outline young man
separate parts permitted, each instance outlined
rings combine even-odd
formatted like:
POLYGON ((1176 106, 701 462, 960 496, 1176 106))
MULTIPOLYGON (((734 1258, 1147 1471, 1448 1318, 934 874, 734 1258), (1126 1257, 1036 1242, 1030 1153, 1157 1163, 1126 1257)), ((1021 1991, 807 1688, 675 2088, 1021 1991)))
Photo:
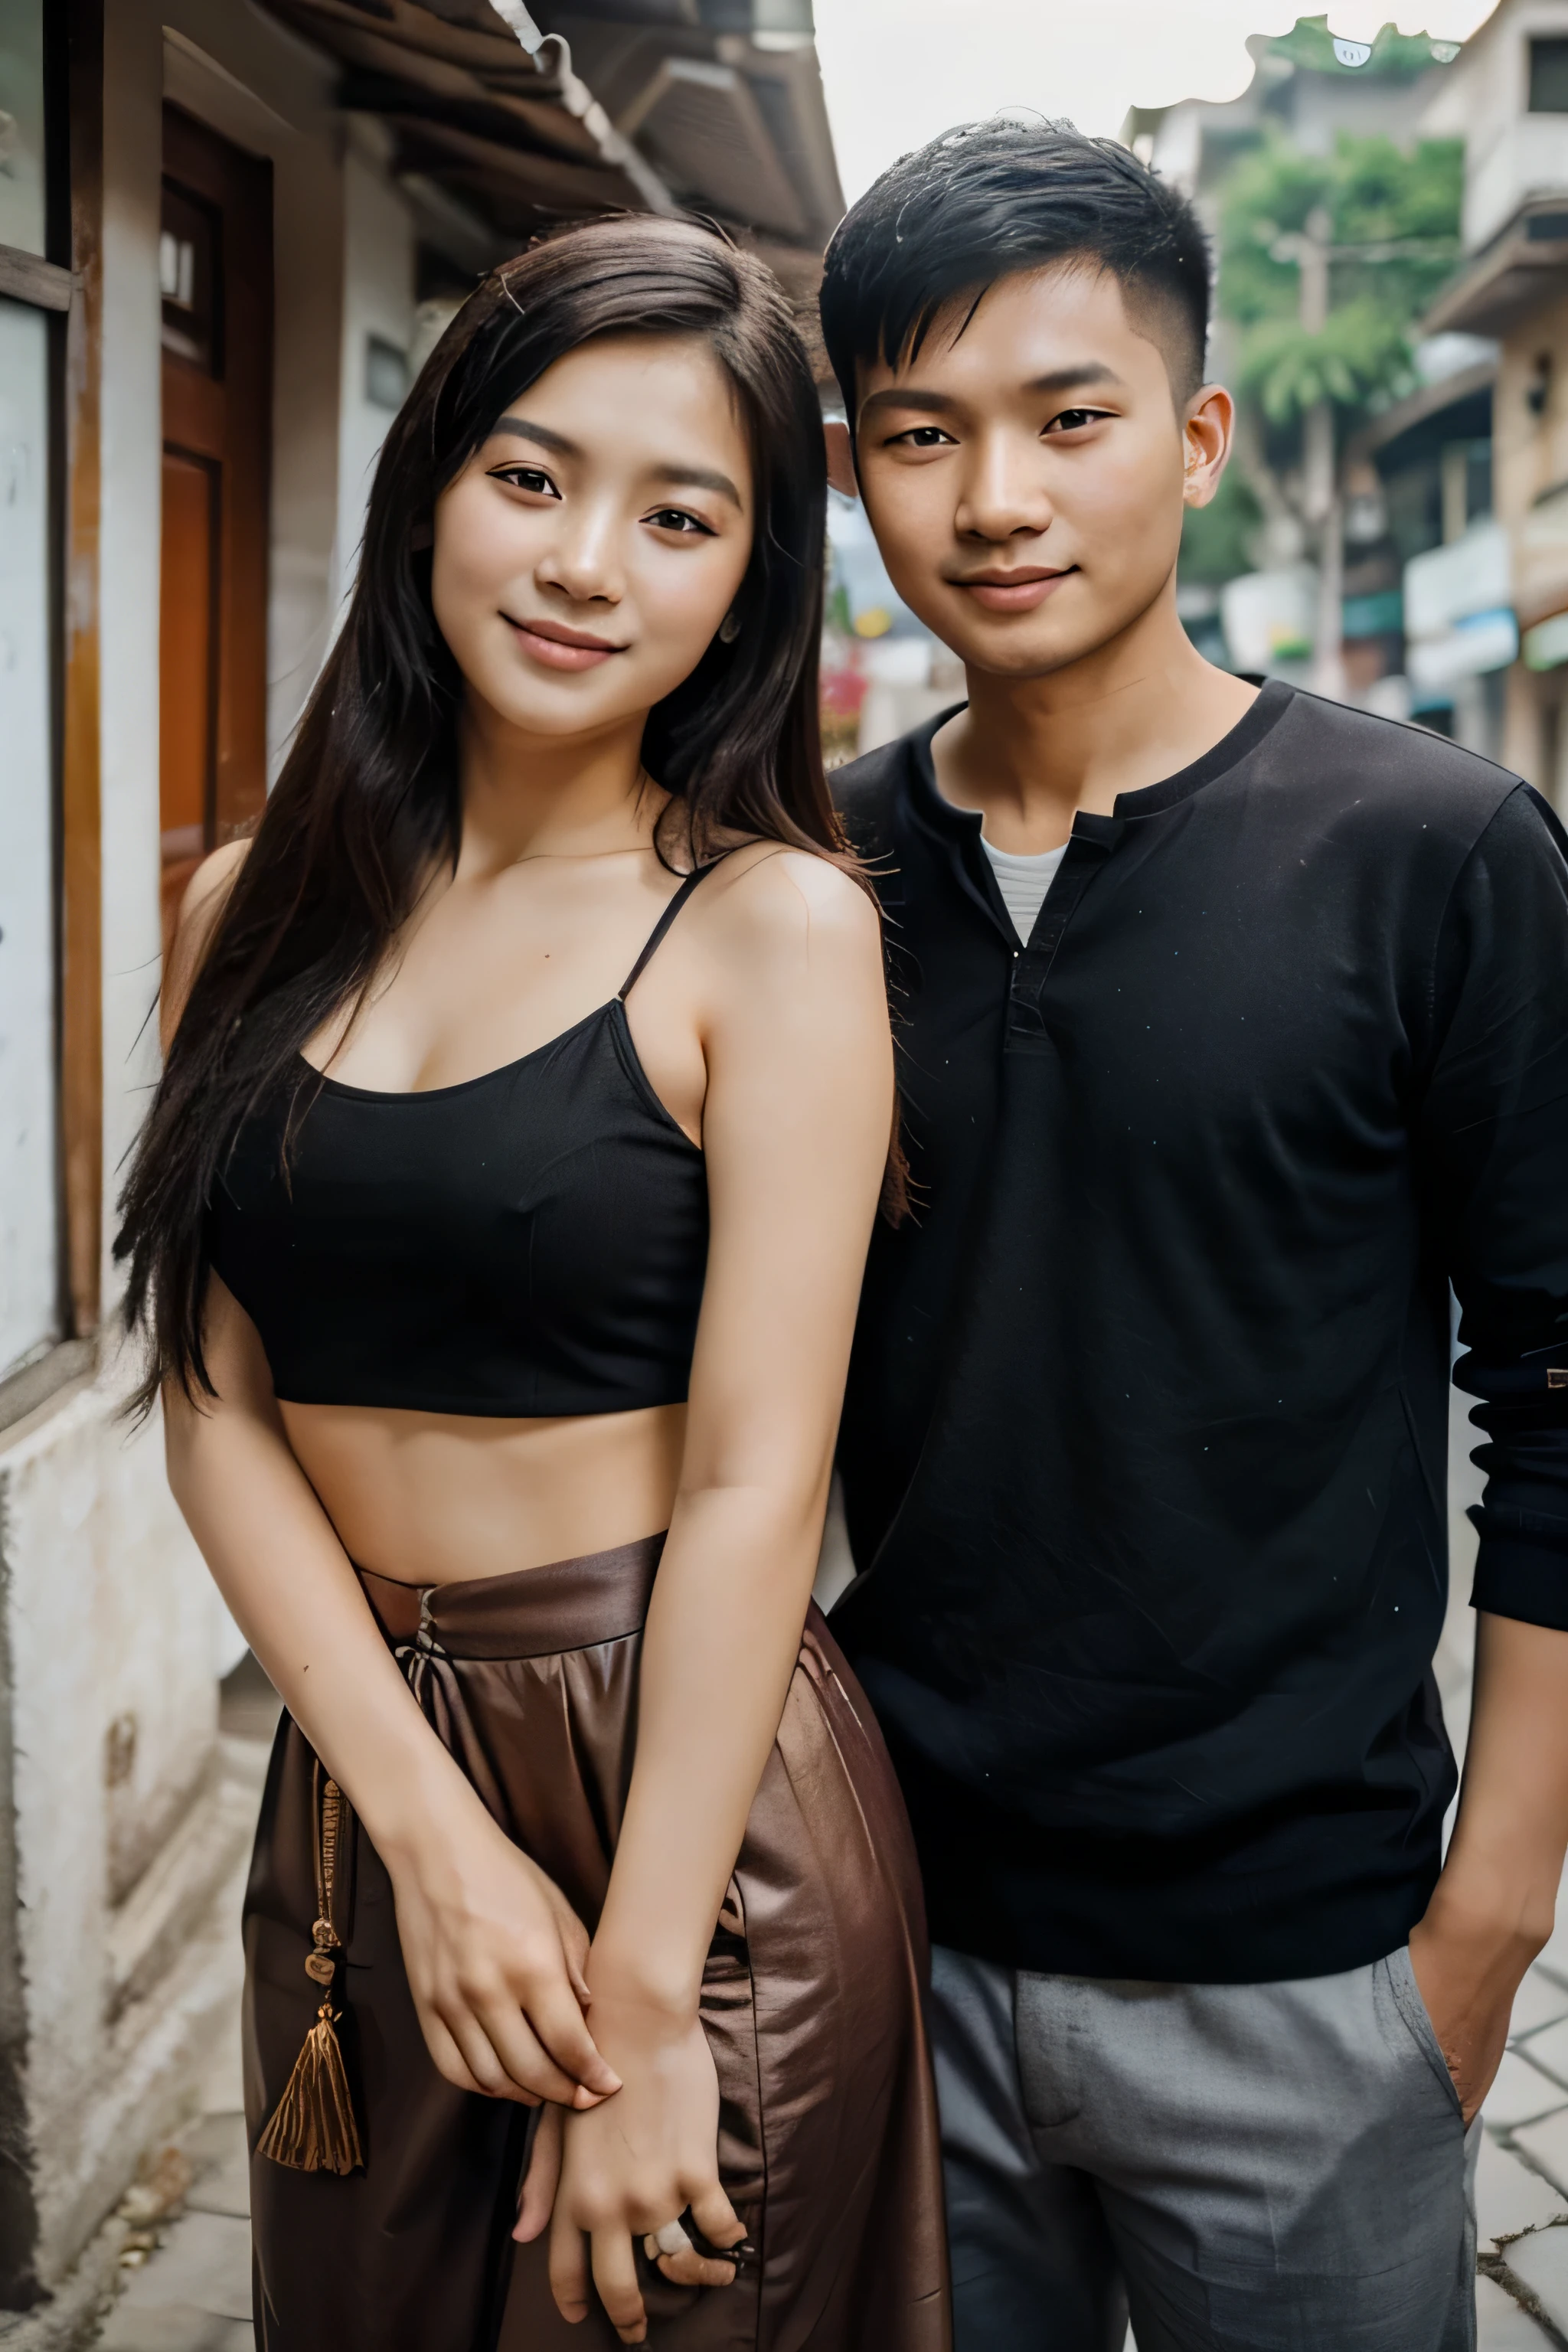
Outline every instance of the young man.
POLYGON ((1207 667, 1177 621, 1173 583, 1184 508, 1213 495, 1232 436, 1230 398, 1204 381, 1208 257, 1190 209, 1121 150, 1052 125, 960 132, 901 161, 847 216, 827 254, 823 327, 847 404, 836 477, 862 496, 899 594, 966 664, 968 706, 842 772, 845 818, 879 875, 889 931, 916 1213, 873 1246, 839 1454, 859 1578, 834 1618, 898 1761, 926 1870, 960 2352, 1098 2352, 1120 2343, 1125 2287, 1141 2352, 1459 2352, 1473 2342, 1472 2120, 1499 2063, 1518 1979, 1552 1928, 1568 1810, 1568 846, 1531 789, 1436 737, 1207 667), (1444 1614, 1450 1280, 1489 1470, 1477 1582, 1479 1665, 1463 1803, 1444 1868, 1439 1838, 1455 1777, 1430 1668, 1444 1614))

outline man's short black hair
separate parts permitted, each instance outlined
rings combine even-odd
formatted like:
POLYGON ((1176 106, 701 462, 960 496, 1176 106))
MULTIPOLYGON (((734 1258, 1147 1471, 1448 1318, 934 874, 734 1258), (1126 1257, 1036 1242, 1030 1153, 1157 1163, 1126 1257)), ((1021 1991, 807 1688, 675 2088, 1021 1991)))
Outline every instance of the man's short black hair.
POLYGON ((827 247, 820 300, 824 341, 854 427, 859 366, 912 360, 938 316, 1006 276, 1078 258, 1112 273, 1131 310, 1142 312, 1165 352, 1173 394, 1182 403, 1202 382, 1209 316, 1210 265, 1206 237, 1189 202, 1116 142, 1085 136, 1068 122, 1008 115, 952 130, 893 163, 847 213, 827 247))

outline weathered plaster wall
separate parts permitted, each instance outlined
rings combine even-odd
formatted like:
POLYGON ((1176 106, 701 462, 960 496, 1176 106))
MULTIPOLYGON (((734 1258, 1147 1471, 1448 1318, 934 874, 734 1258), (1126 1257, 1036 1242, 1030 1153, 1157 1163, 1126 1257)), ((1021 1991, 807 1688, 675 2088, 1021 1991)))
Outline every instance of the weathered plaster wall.
MULTIPOLYGON (((213 1906, 247 1842, 256 1792, 225 1778, 216 1732, 216 1681, 241 1646, 166 1489, 158 1423, 133 1430, 118 1414, 131 1370, 108 1349, 104 1366, 0 1434, 0 2310, 21 2308, 59 2285, 137 2166, 193 2098, 205 2043, 237 1996, 239 1957, 231 1920, 215 1930, 213 1906)), ((269 755, 275 771, 332 627, 340 601, 342 532, 358 533, 365 467, 385 419, 342 404, 345 257, 365 280, 353 330, 405 336, 412 319, 412 252, 406 219, 372 147, 356 156, 345 197, 347 137, 326 63, 243 0, 113 0, 106 14, 101 600, 105 1201, 112 1202, 157 1069, 153 1009, 159 976, 158 627, 161 453, 160 305, 157 280, 162 110, 167 97, 274 165, 276 297, 269 631, 269 755), (341 512, 340 469, 351 458, 357 477, 341 512)), ((105 1223, 105 1297, 119 1294, 105 1223)))
POLYGON ((237 1830, 222 1819, 216 1767, 216 1614, 209 1579, 166 1491, 157 1424, 133 1433, 117 1418, 110 1386, 87 1381, 14 1427, 0 1443, 0 1603, 4 1610, 15 1843, 16 1954, 25 2024, 23 2134, 37 2220, 36 2272, 44 2287, 56 2284, 121 2189, 148 2141, 174 2119, 222 1990, 181 1983, 177 1947, 231 1859, 237 1830))

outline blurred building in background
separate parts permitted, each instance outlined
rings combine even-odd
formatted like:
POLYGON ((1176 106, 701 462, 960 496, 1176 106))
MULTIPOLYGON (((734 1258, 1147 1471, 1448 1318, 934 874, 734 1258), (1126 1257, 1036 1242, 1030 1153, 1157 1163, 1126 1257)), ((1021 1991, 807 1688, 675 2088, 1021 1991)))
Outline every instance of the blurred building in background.
POLYGON ((1183 617, 1204 651, 1238 670, 1281 675, 1391 717, 1415 719, 1518 769, 1564 806, 1563 683, 1568 677, 1568 0, 1504 0, 1468 45, 1384 32, 1367 45, 1334 39, 1325 17, 1303 18, 1287 37, 1249 41, 1257 69, 1248 91, 1228 105, 1192 102, 1128 117, 1127 142, 1193 194, 1216 242, 1219 270, 1212 372, 1238 393, 1237 455, 1215 505, 1189 520, 1179 577, 1183 617))
MULTIPOLYGON (((1568 0, 1504 0, 1468 45, 1385 29, 1371 43, 1335 38, 1326 16, 1302 17, 1289 35, 1253 37, 1254 79, 1239 99, 1131 111, 1122 136, 1139 155, 1194 195, 1219 263, 1210 371, 1238 396, 1237 449, 1216 500, 1188 520, 1178 582, 1188 632, 1207 656, 1238 671, 1278 675, 1397 719, 1413 719, 1513 766, 1568 807, 1568 0)), ((962 672, 898 600, 858 509, 835 499, 824 703, 829 757, 847 759, 962 698, 962 672)))
POLYGON ((572 11, 445 0, 0 0, 0 2333, 13 2345, 71 2342, 121 2245, 110 2214, 142 2157, 176 2122, 237 1989, 236 1885, 257 1797, 220 1735, 220 1684, 243 1650, 165 1491, 159 1432, 119 1418, 128 1371, 114 1338, 113 1197, 156 1070, 154 1005, 166 926, 195 861, 256 815, 343 606, 377 448, 420 358, 476 277, 549 223, 613 206, 709 212, 766 256, 804 305, 841 203, 806 0, 586 0, 572 11))
POLYGON ((1471 42, 1430 120, 1467 142, 1463 265, 1433 308, 1428 323, 1433 330, 1490 338, 1498 352, 1491 451, 1496 547, 1486 559, 1506 579, 1518 633, 1518 656, 1501 672, 1500 755, 1568 812, 1568 738, 1563 717, 1568 677, 1568 0, 1505 0, 1471 42))

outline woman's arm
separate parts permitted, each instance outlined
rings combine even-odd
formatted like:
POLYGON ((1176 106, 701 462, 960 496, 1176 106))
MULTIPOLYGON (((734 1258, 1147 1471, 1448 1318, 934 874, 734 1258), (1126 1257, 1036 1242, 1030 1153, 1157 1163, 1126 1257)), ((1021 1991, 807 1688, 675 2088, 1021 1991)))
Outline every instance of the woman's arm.
MULTIPOLYGON (((171 1382, 163 1399, 170 1486, 221 1591, 293 1717, 350 1800, 392 1876, 401 1942, 422 2027, 437 2066, 458 2087, 522 2099, 584 2100, 618 2087, 584 2023, 585 1933, 559 1891, 502 1833, 426 1721, 378 1630, 338 1536, 289 1445, 256 1326, 215 1276, 205 1303, 205 1356, 217 1395, 195 1403, 171 1382)), ((176 1021, 237 859, 221 852, 226 866, 215 879, 205 867, 188 894, 166 993, 165 1030, 176 1021)))
POLYGON ((569 2317, 587 2306, 583 2231, 591 2232, 594 2280, 624 2340, 639 2341, 644 2324, 631 2239, 673 2220, 689 2203, 708 2238, 729 2244, 742 2234, 717 2178, 718 2087, 697 2015, 704 1961, 797 1658, 818 1549, 862 1268, 888 1149, 894 1085, 877 918, 869 900, 835 867, 804 854, 775 853, 732 877, 712 916, 714 983, 702 1026, 709 1076, 703 1125, 712 1230, 680 1488, 648 1618, 642 1659, 636 1764, 606 1900, 589 1959, 595 2036, 625 2083, 596 2131, 569 2120, 551 2254, 558 2302, 569 2317))

